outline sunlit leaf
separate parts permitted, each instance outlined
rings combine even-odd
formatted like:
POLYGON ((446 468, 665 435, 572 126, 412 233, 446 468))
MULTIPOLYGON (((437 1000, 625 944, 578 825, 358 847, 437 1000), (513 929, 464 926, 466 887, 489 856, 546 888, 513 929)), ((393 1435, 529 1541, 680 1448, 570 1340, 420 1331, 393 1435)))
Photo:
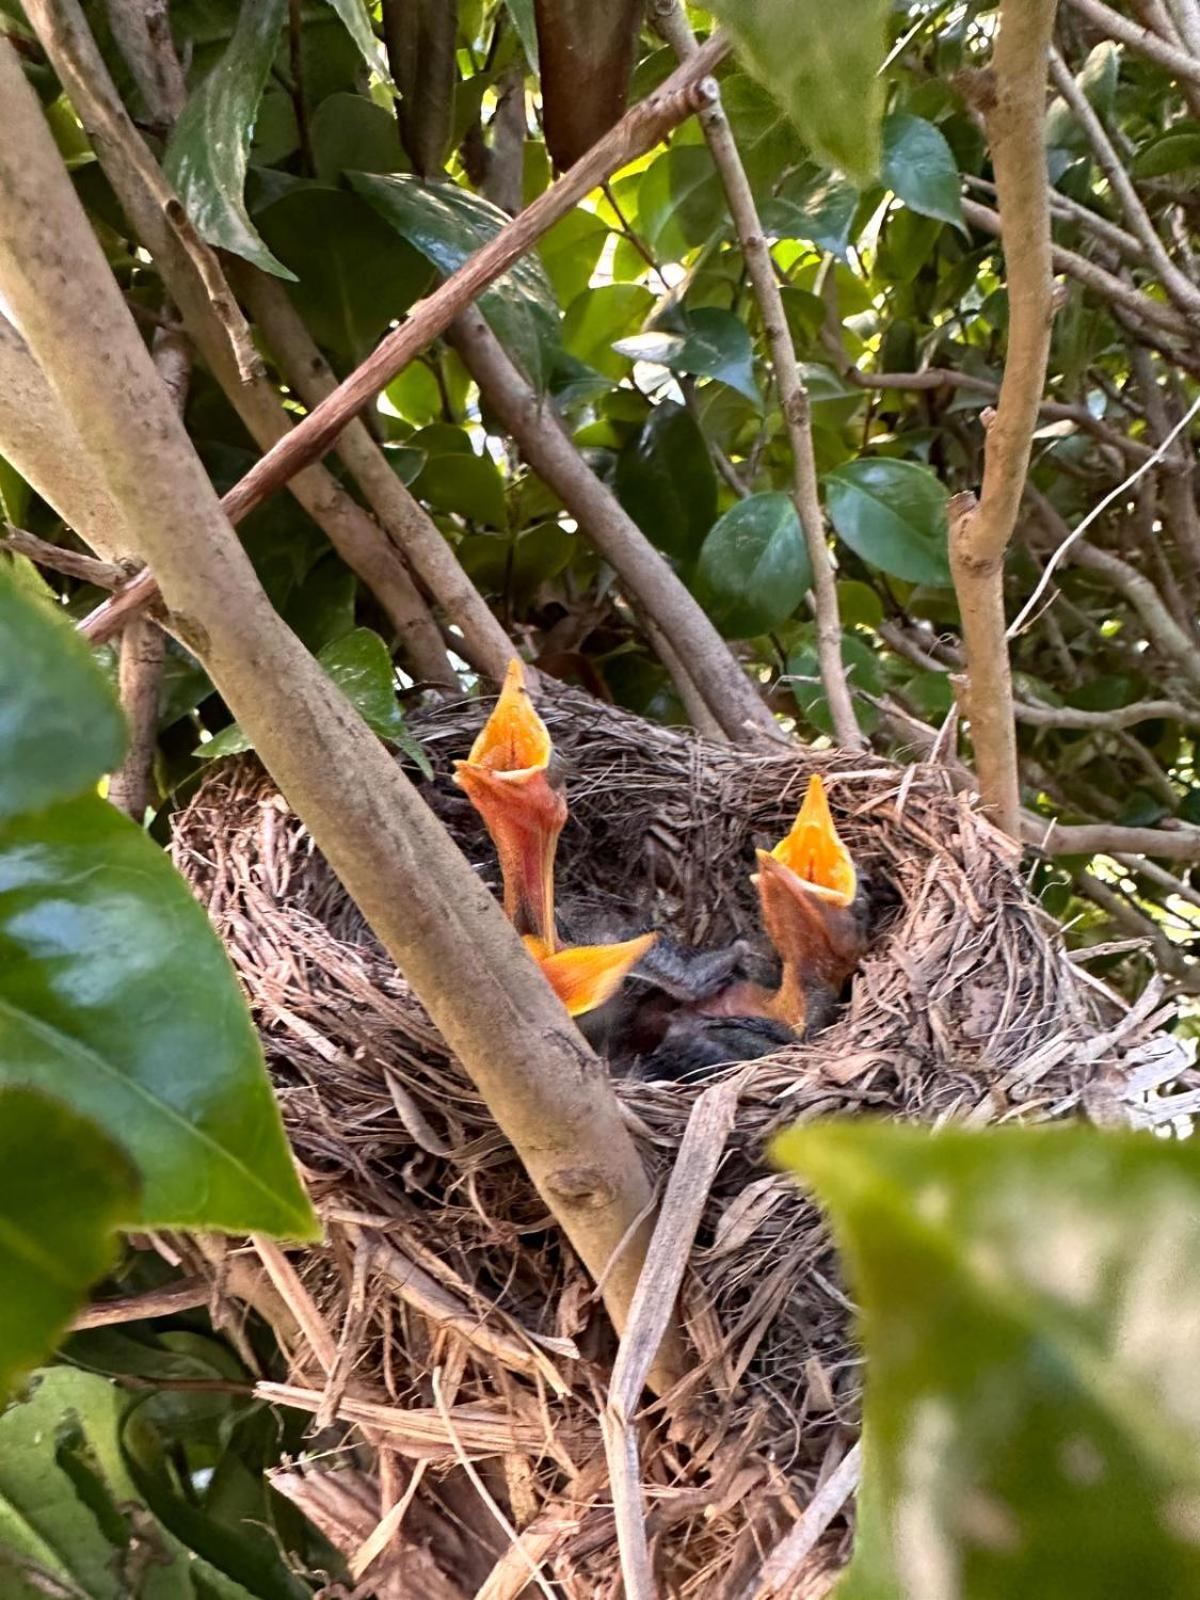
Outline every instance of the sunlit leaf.
POLYGON ((770 90, 815 151, 857 183, 866 183, 878 172, 880 153, 879 126, 885 90, 878 72, 884 59, 889 0, 859 0, 851 7, 830 6, 826 0, 715 0, 712 9, 733 34, 741 59, 770 90))

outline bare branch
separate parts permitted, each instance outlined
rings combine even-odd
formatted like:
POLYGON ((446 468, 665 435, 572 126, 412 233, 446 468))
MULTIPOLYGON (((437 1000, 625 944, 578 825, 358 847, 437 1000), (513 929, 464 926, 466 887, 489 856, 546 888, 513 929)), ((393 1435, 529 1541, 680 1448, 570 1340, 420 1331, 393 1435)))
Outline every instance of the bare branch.
MULTIPOLYGON (((291 433, 289 417, 256 354, 252 370, 236 358, 227 333, 230 320, 245 328, 239 307, 215 257, 200 274, 194 254, 180 247, 179 233, 169 225, 169 208, 182 209, 124 107, 76 0, 32 0, 28 15, 95 146, 103 168, 142 244, 149 250, 197 348, 252 437, 266 451, 291 433)), ((378 600, 400 638, 413 675, 455 693, 459 686, 439 631, 397 552, 371 518, 321 465, 297 474, 288 485, 292 493, 378 600)), ((146 571, 102 608, 112 626, 88 631, 97 640, 111 636, 139 607, 117 604, 130 590, 150 592, 154 577, 146 571)))
POLYGON ((1087 731, 1113 732, 1129 728, 1143 722, 1161 719, 1176 721, 1187 726, 1200 726, 1200 709, 1188 707, 1175 699, 1141 702, 1109 711, 1093 711, 1066 706, 1059 707, 1036 705, 1018 702, 1015 706, 1016 721, 1032 726, 1087 731))
POLYGON ((640 614, 652 616, 727 736, 736 744, 785 737, 714 625, 675 573, 578 453, 549 404, 540 398, 511 361, 480 313, 471 310, 455 320, 452 341, 486 400, 539 476, 552 488, 577 521, 583 534, 614 568, 640 614))
POLYGON ((38 565, 102 588, 112 589, 125 582, 129 575, 126 567, 55 545, 10 524, 4 523, 5 534, 0 538, 0 547, 14 554, 21 555, 38 565))
POLYGON ((1022 835, 1025 842, 1036 846, 1053 855, 1102 855, 1143 854, 1159 858, 1187 862, 1200 862, 1200 828, 1181 825, 1170 827, 1128 827, 1106 823, 1061 824, 1032 813, 1022 813, 1022 835))
MULTIPOLYGON (((794 464, 792 496, 805 538, 813 576, 817 649, 821 676, 838 744, 847 749, 862 749, 865 743, 857 722, 842 659, 842 637, 836 581, 818 493, 809 397, 801 376, 777 278, 752 191, 718 91, 700 114, 700 121, 725 194, 771 352, 771 359, 794 464)), ((679 0, 656 4, 656 25, 682 62, 691 59, 699 48, 679 0)))
MULTIPOLYGON (((451 624, 461 629, 462 638, 455 647, 476 668, 499 684, 514 652, 511 642, 457 559, 452 546, 395 473, 364 422, 353 417, 337 440, 336 449, 389 536, 451 624)), ((281 284, 248 264, 230 262, 233 282, 260 329, 287 382, 310 408, 317 405, 336 389, 336 379, 281 284)))
POLYGON ((1044 386, 1052 318, 1049 211, 1044 138, 1045 70, 1056 0, 1002 0, 1000 26, 994 51, 985 114, 998 192, 1010 310, 1006 361, 995 417, 988 431, 982 491, 978 507, 961 503, 950 524, 950 563, 961 614, 968 676, 968 713, 982 797, 1001 829, 1016 834, 1020 800, 1011 675, 1005 630, 1003 583, 1005 553, 1016 523, 1044 386))
POLYGON ((1164 68, 1181 83, 1200 83, 1200 61, 1172 45, 1151 30, 1132 21, 1100 0, 1068 0, 1069 4, 1095 28, 1109 38, 1120 42, 1164 68))
POLYGON ((1057 52, 1051 49, 1050 72, 1056 87, 1086 135, 1099 164, 1133 231, 1145 250, 1147 258, 1169 295, 1186 314, 1194 318, 1200 310, 1200 291, 1175 264, 1167 253, 1164 245, 1098 115, 1057 52))
MULTIPOLYGON (((653 1223, 649 1184, 608 1080, 501 911, 388 753, 270 605, 154 370, 12 49, 0 38, 0 101, 5 107, 5 137, 0 143, 0 289, 76 429, 85 429, 92 461, 158 577, 175 625, 200 657, 267 767, 478 1088, 543 1199, 596 1279, 618 1328, 623 1327, 653 1223)), ((660 1355, 656 1381, 667 1386, 683 1366, 680 1346, 669 1332, 660 1355)))

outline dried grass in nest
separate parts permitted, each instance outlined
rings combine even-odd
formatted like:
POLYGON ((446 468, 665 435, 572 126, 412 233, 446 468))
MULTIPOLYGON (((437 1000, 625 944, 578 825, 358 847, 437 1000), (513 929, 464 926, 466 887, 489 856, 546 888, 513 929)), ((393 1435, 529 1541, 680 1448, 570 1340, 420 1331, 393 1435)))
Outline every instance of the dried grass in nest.
MULTIPOLYGON (((684 1285, 705 1419, 680 1443, 654 1415, 642 1424, 651 1545, 670 1593, 739 1596, 856 1434, 859 1360, 828 1237, 811 1203, 761 1162, 764 1139, 792 1121, 865 1110, 930 1123, 951 1117, 973 1123, 1089 1114, 1154 1122, 1183 1102, 1156 1095, 1181 1070, 1150 996, 1130 1011, 1067 956, 1055 927, 1026 892, 1013 847, 951 791, 939 770, 807 749, 754 756, 643 722, 567 690, 552 688, 541 706, 567 771, 572 814, 560 846, 560 892, 702 944, 756 932, 752 852, 786 830, 810 771, 824 774, 840 828, 861 868, 892 886, 898 905, 867 956, 842 1016, 817 1038, 738 1069, 738 1106, 684 1285)), ((217 770, 177 822, 175 857, 207 904, 249 991, 295 1148, 330 1227, 328 1245, 292 1259, 324 1325, 326 1361, 293 1351, 292 1386, 275 1397, 318 1413, 317 1424, 352 1423, 381 1454, 384 1500, 412 1492, 391 1575, 368 1580, 364 1594, 473 1595, 494 1567, 489 1599, 524 1591, 530 1572, 463 1473, 464 1456, 513 1525, 547 1530, 537 1546, 562 1594, 591 1598, 619 1592, 614 1520, 598 1453, 612 1341, 591 1289, 468 1081, 284 802, 252 760, 217 770)), ((478 700, 424 716, 418 728, 436 773, 427 797, 490 882, 493 857, 475 813, 448 779, 485 715, 478 700)), ((650 1168, 667 1175, 698 1090, 622 1081, 617 1090, 650 1168)), ((818 1574, 835 1566, 846 1530, 838 1524, 786 1592, 822 1592, 818 1574)))

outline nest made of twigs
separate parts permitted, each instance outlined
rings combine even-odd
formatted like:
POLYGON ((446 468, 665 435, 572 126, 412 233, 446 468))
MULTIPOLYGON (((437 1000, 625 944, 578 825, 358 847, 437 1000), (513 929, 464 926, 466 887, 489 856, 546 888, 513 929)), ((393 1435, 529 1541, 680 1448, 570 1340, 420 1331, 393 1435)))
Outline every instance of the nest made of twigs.
MULTIPOLYGON (((558 851, 562 892, 701 944, 755 933, 754 846, 773 843, 789 825, 810 772, 823 773, 841 834, 861 867, 892 890, 896 907, 876 936, 841 1015, 819 1036, 738 1069, 738 1109, 685 1281, 684 1304, 698 1355, 703 1420, 683 1443, 651 1416, 642 1443, 652 1546, 669 1593, 710 1597, 752 1592, 761 1561, 856 1435, 860 1361, 828 1236, 811 1202, 761 1160, 765 1138, 790 1122, 864 1110, 924 1122, 1041 1119, 1079 1112, 1151 1122, 1172 1114, 1156 1092, 1181 1066, 1157 1028, 1153 995, 1130 1011, 1067 954, 1057 928, 1026 891, 1016 850, 934 768, 803 749, 757 754, 706 742, 553 687, 540 706, 566 768, 572 813, 558 851)), ((478 1498, 482 1486, 514 1526, 544 1534, 536 1548, 560 1594, 590 1598, 620 1592, 613 1518, 602 1469, 599 1419, 613 1344, 590 1283, 562 1241, 471 1084, 262 769, 246 758, 215 771, 177 822, 174 855, 207 905, 248 990, 296 1152, 328 1224, 328 1244, 292 1257, 338 1350, 330 1375, 306 1348, 291 1351, 294 1387, 279 1398, 319 1411, 319 1423, 355 1423, 383 1460, 386 1499, 424 1462, 404 1530, 362 1594, 517 1596, 531 1570, 478 1498)), ((466 753, 488 707, 478 700, 431 712, 413 723, 436 770, 426 797, 490 883, 497 870, 478 817, 450 781, 451 762, 466 753)), ((650 1169, 668 1172, 698 1088, 620 1081, 617 1092, 650 1169)), ((786 1590, 804 1594, 840 1557, 841 1523, 786 1590)))

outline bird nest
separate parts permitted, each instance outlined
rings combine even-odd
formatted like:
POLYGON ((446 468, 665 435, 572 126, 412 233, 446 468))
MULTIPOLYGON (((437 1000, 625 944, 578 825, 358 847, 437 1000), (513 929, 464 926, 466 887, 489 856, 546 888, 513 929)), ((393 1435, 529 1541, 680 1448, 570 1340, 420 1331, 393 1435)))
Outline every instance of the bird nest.
MULTIPOLYGON (((736 1110, 685 1276, 682 1305, 696 1354, 687 1428, 653 1407, 641 1420, 642 1471, 651 1548, 666 1591, 683 1597, 822 1593, 849 1537, 833 1497, 822 1540, 772 1588, 760 1588, 762 1565, 856 1438, 861 1375, 851 1313, 825 1226, 808 1198, 763 1162, 764 1143, 779 1127, 820 1117, 873 1113, 922 1123, 1036 1120, 1079 1115, 1152 1124, 1173 1114, 1162 1087, 1180 1074, 1180 1053, 1160 1032, 1153 994, 1128 1009, 1071 956, 1025 886, 1016 850, 933 768, 806 748, 753 754, 659 727, 551 684, 540 706, 565 767, 572 811, 558 851, 563 895, 700 946, 757 934, 753 851, 787 831, 810 773, 823 774, 840 831, 857 862, 894 897, 838 1018, 818 1036, 724 1073, 736 1086, 736 1110)), ((327 1224, 327 1243, 289 1257, 295 1276, 281 1316, 290 1383, 260 1385, 262 1395, 315 1413, 313 1458, 276 1479, 336 1541, 352 1548, 397 1499, 393 1536, 356 1594, 499 1599, 532 1591, 530 1560, 541 1564, 543 1591, 588 1599, 620 1593, 614 1508, 603 1466, 601 1420, 614 1344, 591 1283, 559 1234, 475 1090, 292 812, 251 758, 217 768, 176 822, 174 853, 224 939, 249 994, 294 1148, 327 1224)), ((494 856, 478 817, 449 776, 483 723, 484 703, 472 700, 413 719, 434 771, 423 792, 482 875, 496 883, 494 856)), ((616 1092, 649 1170, 665 1182, 698 1095, 707 1087, 622 1080, 616 1092)))

